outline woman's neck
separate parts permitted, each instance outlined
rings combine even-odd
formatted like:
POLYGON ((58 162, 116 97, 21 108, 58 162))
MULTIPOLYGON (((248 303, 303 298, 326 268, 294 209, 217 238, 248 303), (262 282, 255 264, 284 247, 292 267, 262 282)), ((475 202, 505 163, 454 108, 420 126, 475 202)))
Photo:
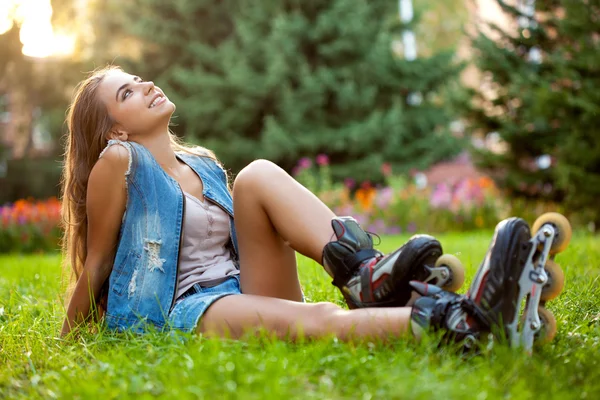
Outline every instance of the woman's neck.
POLYGON ((174 151, 171 146, 170 134, 168 132, 158 135, 145 137, 135 141, 141 144, 149 150, 160 165, 166 169, 173 169, 177 168, 179 164, 174 151))

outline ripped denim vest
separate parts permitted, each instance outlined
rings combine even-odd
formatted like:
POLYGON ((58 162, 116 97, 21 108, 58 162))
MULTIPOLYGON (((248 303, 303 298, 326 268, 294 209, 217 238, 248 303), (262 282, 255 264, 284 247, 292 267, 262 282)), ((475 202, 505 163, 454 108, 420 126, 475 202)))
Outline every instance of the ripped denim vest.
MULTIPOLYGON (((122 331, 127 329, 143 333, 149 325, 159 329, 168 328, 168 315, 174 304, 178 277, 178 266, 184 210, 184 197, 180 185, 162 169, 153 156, 145 147, 137 143, 110 140, 107 147, 118 144, 123 146, 129 151, 129 167, 126 173, 127 204, 119 232, 118 245, 109 282, 106 322, 109 329, 122 331)), ((233 201, 227 186, 225 173, 218 163, 210 158, 177 152, 177 157, 191 167, 203 181, 203 196, 221 207, 230 217, 230 248, 237 266, 237 245, 233 215, 233 201)))

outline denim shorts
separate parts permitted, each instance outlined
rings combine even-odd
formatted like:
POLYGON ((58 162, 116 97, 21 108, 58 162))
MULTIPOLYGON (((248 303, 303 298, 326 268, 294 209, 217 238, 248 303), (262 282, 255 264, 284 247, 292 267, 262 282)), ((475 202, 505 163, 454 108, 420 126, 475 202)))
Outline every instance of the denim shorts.
POLYGON ((200 319, 212 303, 221 298, 230 295, 241 294, 240 286, 239 275, 234 275, 218 285, 211 287, 203 287, 199 284, 195 284, 182 295, 177 300, 174 307, 169 315, 169 322, 172 328, 188 332, 194 331, 200 319))

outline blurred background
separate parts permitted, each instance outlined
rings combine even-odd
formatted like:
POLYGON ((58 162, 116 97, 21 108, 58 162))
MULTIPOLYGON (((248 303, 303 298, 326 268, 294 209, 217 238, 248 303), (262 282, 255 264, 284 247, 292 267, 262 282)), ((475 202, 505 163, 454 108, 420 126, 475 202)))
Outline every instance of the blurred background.
POLYGON ((500 219, 516 214, 532 222, 542 211, 564 212, 576 227, 594 232, 600 220, 600 0, 413 0, 170 0, 0 0, 0 252, 55 251, 60 233, 60 180, 66 112, 75 85, 95 68, 115 64, 160 86, 178 106, 171 129, 186 141, 212 148, 233 176, 250 161, 262 157, 276 162, 317 194, 340 215, 354 215, 368 231, 384 234, 492 229, 500 219))

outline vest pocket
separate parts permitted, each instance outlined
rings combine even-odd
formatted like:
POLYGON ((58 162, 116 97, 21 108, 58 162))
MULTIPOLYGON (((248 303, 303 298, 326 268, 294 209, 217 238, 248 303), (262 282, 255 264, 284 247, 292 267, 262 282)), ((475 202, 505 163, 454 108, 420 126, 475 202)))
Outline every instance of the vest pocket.
POLYGON ((131 282, 135 272, 139 267, 139 262, 142 257, 133 251, 129 251, 127 255, 122 259, 120 263, 115 265, 111 274, 110 286, 112 291, 118 295, 122 295, 127 292, 129 288, 135 288, 136 284, 131 282))

